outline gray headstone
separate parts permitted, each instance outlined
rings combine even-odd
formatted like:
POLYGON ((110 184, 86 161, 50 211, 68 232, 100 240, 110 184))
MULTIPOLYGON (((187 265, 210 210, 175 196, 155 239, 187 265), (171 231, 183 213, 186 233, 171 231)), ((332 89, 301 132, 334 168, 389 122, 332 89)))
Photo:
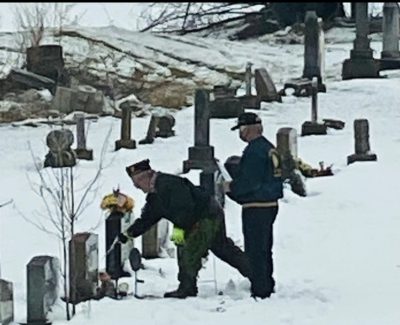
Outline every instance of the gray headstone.
POLYGON ((315 11, 307 11, 305 17, 305 39, 304 43, 305 47, 304 56, 304 66, 303 77, 306 78, 311 79, 316 76, 321 83, 322 83, 324 71, 324 52, 325 54, 324 33, 321 24, 322 24, 322 20, 318 18, 315 11))
POLYGON ((86 232, 84 233, 78 233, 73 236, 69 243, 69 265, 70 287, 70 301, 73 303, 78 303, 90 299, 95 295, 98 281, 98 235, 86 232))
POLYGON ((13 285, 11 282, 1 279, 0 280, 0 324, 2 325, 6 325, 11 323, 14 319, 14 315, 13 292, 13 285))
POLYGON ((377 155, 370 152, 369 133, 369 124, 367 119, 355 119, 354 122, 354 127, 355 149, 355 154, 348 156, 347 163, 350 164, 356 161, 377 161, 377 155))
POLYGON ((274 84, 266 69, 262 68, 260 69, 255 69, 255 83, 256 87, 257 95, 262 101, 270 102, 274 101, 278 101, 281 102, 281 97, 278 93, 274 84))
POLYGON ((56 85, 53 80, 38 74, 21 69, 16 68, 12 68, 8 77, 12 81, 24 85, 25 87, 37 89, 42 89, 44 88, 49 90, 53 95, 55 90, 56 85))
POLYGON ((129 107, 126 107, 122 108, 121 129, 121 139, 116 141, 115 144, 116 149, 114 150, 118 150, 122 148, 131 149, 135 149, 136 147, 136 143, 135 141, 131 139, 131 110, 129 107))
POLYGON ((167 249, 168 231, 168 222, 166 219, 162 219, 156 224, 151 227, 147 232, 142 235, 142 257, 147 258, 156 258, 161 257, 162 251, 167 249))
POLYGON ((394 2, 385 2, 383 8, 383 50, 381 53, 381 58, 400 58, 399 45, 399 7, 398 3, 394 2))
POLYGON ((86 144, 85 123, 85 118, 83 113, 76 113, 74 117, 76 121, 77 129, 77 147, 75 150, 76 156, 80 159, 93 160, 93 150, 90 150, 86 148, 86 144))
POLYGON ((54 130, 49 133, 46 138, 46 143, 50 150, 49 151, 45 158, 44 167, 60 168, 67 167, 72 167, 76 165, 76 156, 71 147, 74 141, 74 137, 72 131, 65 129, 61 129, 59 130, 54 130))
POLYGON ((296 129, 287 127, 283 128, 281 128, 278 130, 276 139, 277 147, 278 152, 282 155, 289 153, 293 158, 297 159, 298 155, 297 144, 297 133, 296 129))
POLYGON ((251 95, 252 83, 251 84, 252 78, 252 64, 253 63, 249 62, 246 64, 245 79, 245 83, 246 95, 249 96, 251 95))
POLYGON ((244 112, 244 108, 241 101, 239 99, 235 98, 231 97, 233 98, 218 98, 211 102, 210 103, 210 117, 213 118, 235 118, 239 116, 240 114, 244 112))
POLYGON ((60 266, 57 258, 49 256, 34 256, 27 265, 27 319, 28 323, 42 323, 46 322, 48 313, 58 297, 58 287, 60 266))
POLYGON ((52 102, 52 108, 61 112, 62 113, 68 114, 77 109, 77 90, 69 88, 57 86, 56 92, 52 102))
POLYGON ((102 92, 97 90, 93 87, 88 85, 81 85, 77 87, 77 92, 76 105, 75 110, 83 111, 89 113, 98 114, 102 112, 104 108, 104 97, 102 92))
POLYGON ((173 128, 175 124, 175 118, 170 114, 167 113, 160 116, 158 122, 158 130, 156 130, 156 136, 158 137, 167 138, 175 135, 175 130, 174 132, 173 128))

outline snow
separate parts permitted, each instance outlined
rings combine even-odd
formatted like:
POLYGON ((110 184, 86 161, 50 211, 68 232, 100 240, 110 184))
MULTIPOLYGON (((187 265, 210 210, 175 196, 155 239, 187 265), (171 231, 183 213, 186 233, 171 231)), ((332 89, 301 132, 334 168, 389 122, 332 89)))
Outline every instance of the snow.
MULTIPOLYGON (((199 275, 199 297, 185 299, 138 300, 134 298, 118 301, 107 299, 78 305, 77 314, 68 324, 177 324, 302 324, 394 325, 400 322, 400 258, 398 251, 400 244, 400 202, 398 198, 398 169, 400 158, 398 125, 400 120, 398 89, 400 85, 400 75, 395 71, 386 74, 388 78, 341 81, 340 73, 342 61, 350 55, 352 29, 327 36, 326 71, 327 93, 319 93, 319 117, 341 119, 347 124, 344 130, 328 130, 328 136, 298 137, 298 154, 304 161, 314 166, 320 161, 333 165, 334 176, 306 180, 307 198, 298 197, 286 188, 274 229, 274 250, 276 293, 270 299, 256 301, 249 297, 249 283, 237 271, 215 258, 218 289, 225 295, 216 295, 212 281, 214 256, 210 255, 199 275), (360 162, 347 166, 346 157, 354 152, 353 121, 358 118, 369 119, 371 151, 378 155, 378 162, 360 162), (350 42, 338 43, 338 37, 350 42)), ((60 256, 61 248, 56 238, 35 228, 21 217, 19 211, 29 218, 38 218, 34 211, 44 211, 40 200, 31 190, 29 181, 37 178, 28 144, 28 140, 36 158, 42 162, 47 151, 44 138, 53 127, 45 125, 36 128, 0 126, 1 182, 0 204, 14 198, 14 204, 0 208, 0 260, 2 277, 14 283, 15 321, 24 321, 26 316, 26 265, 33 256, 46 254, 60 256)), ((99 236, 99 267, 105 268, 104 212, 99 209, 101 198, 117 186, 123 192, 133 196, 136 202, 134 214, 139 216, 145 195, 133 187, 125 172, 124 167, 142 159, 149 158, 154 169, 171 173, 179 173, 193 143, 193 106, 174 113, 176 136, 168 139, 156 138, 152 145, 139 145, 137 149, 114 151, 114 141, 120 137, 120 120, 105 116, 89 123, 87 145, 94 153, 94 161, 79 161, 75 173, 79 193, 96 172, 102 146, 106 142, 105 167, 92 201, 79 220, 76 231, 85 231, 99 224, 95 231, 99 236), (112 135, 105 139, 110 127, 112 135)), ((285 79, 301 76, 303 45, 278 45, 261 41, 235 42, 187 37, 179 39, 189 42, 198 42, 209 49, 193 54, 194 50, 183 43, 165 39, 157 45, 172 49, 181 55, 215 65, 238 67, 249 59, 267 68, 279 89, 285 79), (222 48, 229 54, 220 55, 222 48)), ((281 103, 264 103, 258 112, 263 121, 265 136, 275 142, 276 133, 280 127, 293 127, 299 131, 303 122, 311 118, 311 99, 286 96, 281 103)), ((174 257, 143 261, 146 269, 139 271, 139 278, 146 282, 139 285, 139 294, 160 295, 177 287, 177 264, 174 257)), ((217 158, 224 161, 229 155, 239 155, 246 145, 230 129, 235 119, 212 119, 210 138, 217 158)), ((243 246, 239 205, 227 199, 226 212, 227 233, 239 246, 243 246)), ((132 119, 132 136, 137 141, 145 137, 150 117, 132 119)), ((127 44, 135 38, 121 33, 117 41, 116 30, 101 29, 95 36, 127 44)), ((51 315, 54 324, 66 324, 63 304, 59 302, 51 315)), ((382 44, 378 38, 371 43, 378 54, 382 44)), ((194 171, 187 176, 198 183, 198 173, 194 171)), ((150 36, 144 35, 141 42, 151 44, 150 36)), ((135 240, 135 246, 141 249, 141 238, 135 240)), ((95 29, 86 29, 82 32, 95 34, 95 29)), ((74 132, 74 126, 65 126, 74 132)))

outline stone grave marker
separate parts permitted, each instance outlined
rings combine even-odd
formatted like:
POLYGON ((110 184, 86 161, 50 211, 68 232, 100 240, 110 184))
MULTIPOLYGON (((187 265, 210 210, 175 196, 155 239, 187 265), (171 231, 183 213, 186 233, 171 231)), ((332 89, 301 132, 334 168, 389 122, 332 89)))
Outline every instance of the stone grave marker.
POLYGON ((56 90, 55 95, 52 101, 52 108, 62 113, 68 114, 75 110, 77 105, 77 91, 74 89, 69 88, 65 87, 57 86, 56 90))
POLYGON ((7 325, 13 322, 14 318, 14 314, 13 293, 13 286, 12 282, 7 281, 3 279, 0 279, 0 324, 3 325, 7 325))
POLYGON ((122 107, 121 129, 121 139, 116 141, 115 144, 116 151, 122 148, 131 149, 135 149, 136 147, 136 141, 131 139, 131 109, 128 107, 124 107, 123 109, 122 107))
POLYGON ((281 96, 279 95, 273 82, 266 69, 262 68, 260 69, 255 69, 255 82, 257 94, 261 101, 271 102, 274 101, 282 102, 281 96))
POLYGON ((355 119, 354 122, 354 127, 355 149, 355 153, 347 157, 347 165, 357 161, 377 161, 377 154, 371 153, 370 149, 369 136, 369 124, 367 119, 355 119))
POLYGON ((47 321, 47 315, 51 308, 54 304, 58 296, 59 271, 60 267, 58 259, 54 257, 41 255, 43 256, 34 256, 27 265, 27 320, 28 324, 45 324, 47 321))
POLYGON ((168 249, 167 245, 169 229, 168 222, 166 219, 161 219, 158 223, 152 226, 147 232, 142 235, 142 257, 147 258, 156 258, 161 257, 162 251, 168 249))
POLYGON ((69 279, 70 289, 69 293, 70 302, 74 304, 91 299, 95 295, 98 282, 98 235, 91 233, 85 232, 83 233, 76 233, 69 242, 69 279))
POLYGON ((398 3, 394 2, 385 2, 383 6, 383 39, 381 56, 380 65, 380 70, 395 69, 399 69, 400 67, 399 35, 399 7, 398 3))
POLYGON ((214 93, 214 100, 209 103, 210 114, 210 118, 237 118, 240 114, 244 112, 244 108, 239 99, 235 98, 236 90, 223 86, 214 86, 213 95, 214 93))
POLYGON ((92 160, 93 160, 93 150, 91 149, 87 149, 86 146, 85 122, 85 118, 83 113, 76 113, 74 116, 75 119, 77 124, 77 148, 74 150, 76 154, 79 159, 92 160))
POLYGON ((74 141, 74 137, 72 132, 68 129, 60 129, 49 132, 46 138, 46 143, 50 150, 45 156, 44 167, 59 168, 68 167, 72 167, 76 165, 76 153, 70 148, 74 141))

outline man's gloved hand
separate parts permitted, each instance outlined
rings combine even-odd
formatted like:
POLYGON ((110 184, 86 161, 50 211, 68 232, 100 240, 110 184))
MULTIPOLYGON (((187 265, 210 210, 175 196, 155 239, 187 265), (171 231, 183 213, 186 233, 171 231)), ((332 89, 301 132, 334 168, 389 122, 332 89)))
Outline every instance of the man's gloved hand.
POLYGON ((123 244, 127 243, 127 242, 129 239, 129 237, 125 234, 124 233, 120 233, 118 236, 119 243, 120 241, 123 244))
POLYGON ((174 242, 175 245, 184 245, 185 243, 185 233, 183 229, 179 228, 174 226, 170 240, 174 242))

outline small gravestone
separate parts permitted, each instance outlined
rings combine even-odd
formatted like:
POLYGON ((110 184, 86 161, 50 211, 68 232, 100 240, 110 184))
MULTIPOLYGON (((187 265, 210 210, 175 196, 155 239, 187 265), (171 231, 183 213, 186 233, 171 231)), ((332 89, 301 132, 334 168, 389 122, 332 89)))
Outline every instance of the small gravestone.
POLYGON ((13 322, 14 316, 13 292, 13 285, 11 282, 1 279, 0 280, 0 324, 3 325, 7 325, 13 322))
POLYGON ((69 243, 69 266, 70 288, 69 294, 70 302, 74 304, 91 299, 95 295, 98 281, 98 235, 86 232, 84 233, 78 233, 73 236, 69 243))
POLYGON ((89 149, 86 148, 86 144, 85 123, 85 119, 84 114, 80 113, 76 113, 74 117, 76 121, 77 125, 77 148, 74 150, 79 160, 80 159, 89 160, 93 160, 93 150, 89 149))
POLYGON ((99 114, 103 112, 104 106, 104 97, 102 91, 100 91, 91 86, 87 85, 79 85, 77 88, 76 102, 76 106, 74 110, 82 111, 88 113, 95 114, 99 114))
POLYGON ((132 213, 130 212, 125 213, 114 211, 106 218, 105 229, 105 236, 106 252, 108 252, 106 255, 106 272, 110 275, 112 279, 118 279, 125 276, 130 276, 129 273, 125 272, 123 268, 124 261, 128 258, 130 250, 133 248, 134 244, 133 240, 129 240, 126 244, 122 245, 119 243, 117 243, 112 247, 119 233, 124 233, 133 221, 132 213))
POLYGON ((324 124, 318 123, 318 100, 317 102, 318 94, 318 81, 317 77, 314 77, 312 81, 312 100, 311 121, 307 121, 302 124, 302 136, 313 135, 326 135, 327 133, 327 126, 324 124))
POLYGON ((251 94, 252 90, 252 63, 248 62, 246 66, 245 77, 245 91, 246 91, 245 95, 236 97, 236 99, 240 101, 241 106, 245 109, 260 109, 260 105, 261 101, 260 97, 251 94))
POLYGON ((350 53, 350 59, 346 59, 343 63, 342 72, 342 79, 345 80, 356 78, 378 78, 379 76, 380 65, 379 61, 373 58, 373 52, 370 46, 370 40, 368 37, 369 32, 368 9, 368 3, 364 2, 356 2, 356 37, 353 44, 353 48, 350 53))
POLYGON ((52 102, 52 108, 62 113, 68 114, 75 110, 77 106, 77 90, 65 87, 58 86, 56 89, 55 95, 52 102))
POLYGON ((307 11, 305 17, 305 37, 304 44, 305 48, 304 53, 304 63, 303 78, 312 79, 317 76, 318 80, 318 91, 326 92, 326 88, 323 82, 324 69, 325 51, 324 33, 322 29, 322 21, 317 15, 315 11, 307 11))
POLYGON ((337 129, 339 130, 344 128, 346 123, 340 120, 330 119, 323 119, 324 124, 328 127, 331 128, 337 129))
POLYGON ((156 258, 161 257, 161 253, 165 250, 167 250, 168 230, 168 222, 166 219, 162 219, 156 224, 151 227, 147 232, 142 235, 142 257, 147 258, 156 258))
POLYGON ((233 118, 237 117, 244 112, 243 107, 240 102, 241 101, 235 98, 236 89, 232 89, 224 86, 214 86, 213 92, 214 100, 209 103, 210 114, 210 118, 233 118))
POLYGON ((369 124, 367 119, 355 119, 354 122, 354 127, 355 149, 355 153, 347 157, 347 165, 357 161, 376 161, 377 159, 376 154, 370 152, 369 135, 369 124))
POLYGON ((53 80, 44 76, 40 75, 21 69, 16 68, 12 68, 7 78, 13 83, 17 84, 17 86, 27 89, 33 88, 36 89, 42 89, 44 88, 49 90, 53 95, 55 92, 56 85, 53 80))
POLYGON ((158 124, 158 131, 156 128, 156 137, 158 137, 167 138, 175 135, 175 130, 174 132, 173 128, 175 124, 175 119, 171 114, 165 113, 167 114, 163 114, 159 117, 158 124))
POLYGON ((252 84, 252 63, 250 62, 249 61, 246 65, 245 78, 245 82, 246 96, 251 96, 252 84))
POLYGON ((212 170, 211 171, 216 169, 214 154, 214 147, 210 146, 209 142, 210 134, 209 129, 210 123, 209 94, 206 90, 198 89, 195 94, 195 107, 194 130, 194 146, 189 148, 189 159, 183 162, 183 172, 185 173, 192 169, 212 170))
POLYGON ((57 258, 49 256, 34 256, 27 266, 27 324, 47 324, 47 317, 48 313, 58 297, 59 272, 60 268, 59 262, 57 258))
POLYGON ((394 2, 385 2, 383 6, 383 37, 381 57, 380 64, 380 70, 395 69, 399 69, 400 67, 399 35, 399 7, 398 3, 394 2))
POLYGON ((122 148, 131 149, 135 149, 136 147, 136 143, 135 141, 131 139, 131 109, 128 107, 124 107, 123 109, 122 107, 121 129, 121 139, 116 141, 115 144, 116 151, 122 148))
POLYGON ((46 138, 46 143, 50 150, 45 157, 44 167, 60 168, 67 167, 72 167, 76 165, 76 153, 70 148, 74 141, 74 137, 72 132, 67 129, 62 129, 58 130, 54 130, 49 133, 46 138))
POLYGON ((279 95, 273 82, 266 69, 262 68, 260 69, 255 69, 255 82, 257 94, 261 101, 271 102, 274 101, 282 102, 281 96, 279 95))

